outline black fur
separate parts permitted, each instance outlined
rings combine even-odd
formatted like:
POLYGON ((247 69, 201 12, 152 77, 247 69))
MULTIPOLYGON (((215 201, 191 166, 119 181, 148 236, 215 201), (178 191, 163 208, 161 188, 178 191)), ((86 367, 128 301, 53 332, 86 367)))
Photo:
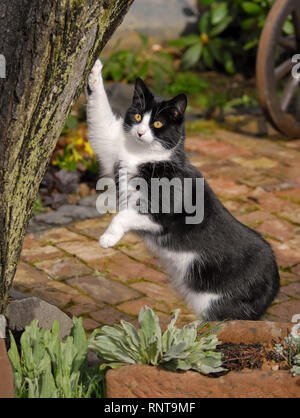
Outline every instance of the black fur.
MULTIPOLYGON (((158 236, 148 232, 140 231, 142 235, 149 238, 162 247, 180 252, 192 251, 198 254, 196 261, 191 265, 184 278, 186 286, 196 292, 211 292, 223 295, 221 299, 213 302, 205 316, 207 320, 240 319, 245 319, 255 320, 260 318, 273 300, 279 289, 279 275, 277 265, 271 247, 260 234, 244 225, 234 218, 222 204, 205 180, 204 197, 204 219, 200 224, 192 225, 186 224, 185 219, 187 215, 184 211, 180 214, 172 212, 168 214, 162 213, 148 215, 164 227, 162 233, 158 236)), ((184 150, 185 131, 184 126, 184 113, 186 105, 186 99, 183 94, 170 101, 158 102, 140 79, 137 79, 133 105, 128 110, 125 119, 125 128, 135 123, 134 114, 152 110, 151 123, 158 118, 164 123, 163 128, 157 129, 152 128, 157 139, 166 149, 175 149, 170 161, 165 161, 158 163, 147 163, 139 166, 137 176, 145 179, 149 185, 148 192, 148 204, 150 209, 151 193, 150 182, 152 178, 175 178, 203 178, 202 174, 189 162, 184 150)), ((196 185, 194 180, 192 200, 196 191, 196 185)))

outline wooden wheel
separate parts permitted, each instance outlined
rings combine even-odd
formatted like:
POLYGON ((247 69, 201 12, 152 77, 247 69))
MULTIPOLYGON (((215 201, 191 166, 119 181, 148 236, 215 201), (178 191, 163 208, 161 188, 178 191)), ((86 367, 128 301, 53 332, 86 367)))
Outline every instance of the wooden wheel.
MULTIPOLYGON (((291 60, 297 53, 300 54, 300 0, 277 0, 274 4, 266 20, 260 39, 256 64, 256 75, 258 95, 262 107, 273 126, 286 136, 292 138, 300 137, 300 88, 299 86, 300 78, 293 76, 292 69, 297 63, 291 60), (294 28, 294 34, 287 36, 284 32, 283 28, 288 20, 294 28)), ((300 69, 297 74, 300 76, 300 69)))

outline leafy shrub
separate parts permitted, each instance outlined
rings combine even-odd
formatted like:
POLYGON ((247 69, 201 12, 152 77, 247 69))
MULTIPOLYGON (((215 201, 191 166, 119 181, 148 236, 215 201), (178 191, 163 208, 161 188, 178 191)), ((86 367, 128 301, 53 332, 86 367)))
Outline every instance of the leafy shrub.
MULTIPOLYGON (((220 372, 226 370, 222 368, 221 353, 213 351, 220 342, 215 334, 203 336, 197 341, 197 330, 200 322, 196 321, 179 329, 175 325, 180 310, 176 310, 166 330, 163 334, 159 324, 159 317, 147 306, 141 309, 138 319, 140 326, 138 330, 131 324, 122 320, 120 325, 102 327, 101 330, 95 330, 90 337, 89 348, 96 352, 102 364, 101 369, 109 368, 116 368, 128 364, 141 364, 160 365, 172 371, 193 369, 204 374, 220 372)), ((207 324, 202 323, 202 327, 207 324)))
POLYGON ((233 40, 225 39, 220 36, 227 28, 233 20, 233 17, 231 16, 227 2, 222 2, 218 3, 210 2, 211 6, 210 10, 203 13, 199 22, 199 34, 191 34, 172 41, 171 40, 170 45, 186 49, 182 57, 182 64, 185 69, 193 67, 200 62, 202 67, 211 69, 215 67, 215 62, 223 65, 227 72, 232 73, 234 72, 234 65, 231 51, 234 44, 233 40))
POLYGON ((87 359, 88 345, 81 319, 73 318, 73 325, 70 335, 64 341, 60 341, 59 336, 59 324, 55 320, 51 331, 44 328, 39 329, 37 320, 33 320, 22 334, 20 342, 21 346, 21 351, 19 354, 15 339, 10 331, 11 344, 8 355, 11 362, 14 374, 15 389, 17 397, 40 398, 87 398, 93 395, 101 396, 101 388, 100 383, 104 376, 95 368, 87 368, 87 359))
MULTIPOLYGON (((254 0, 250 1, 240 0, 233 0, 229 2, 222 0, 200 0, 200 2, 209 7, 201 16, 199 22, 199 33, 185 36, 172 41, 170 44, 184 50, 182 58, 182 66, 185 69, 197 66, 201 69, 223 68, 227 73, 232 74, 236 72, 236 63, 238 63, 239 69, 249 73, 249 65, 253 72, 257 45, 259 41, 260 35, 269 11, 274 3, 274 0, 254 0)), ((283 26, 283 34, 290 35, 294 33, 294 29, 290 16, 283 26)))
POLYGON ((176 95, 182 93, 188 94, 199 93, 206 91, 209 86, 209 82, 200 77, 196 74, 191 72, 179 72, 174 78, 172 83, 167 85, 165 88, 165 93, 169 95, 176 95))
POLYGON ((173 58, 171 54, 161 50, 160 45, 156 48, 150 47, 148 37, 142 34, 139 34, 141 44, 139 48, 135 50, 126 50, 122 49, 118 50, 119 43, 117 43, 109 57, 102 59, 105 65, 102 72, 104 80, 132 82, 138 77, 145 78, 150 78, 153 82, 153 87, 158 90, 162 87, 168 78, 173 77, 174 73, 173 62, 173 58))

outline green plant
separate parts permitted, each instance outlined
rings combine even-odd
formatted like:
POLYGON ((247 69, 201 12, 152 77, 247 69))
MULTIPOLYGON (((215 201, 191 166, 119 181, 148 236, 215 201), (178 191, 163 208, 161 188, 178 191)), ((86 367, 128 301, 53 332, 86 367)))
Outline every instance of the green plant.
POLYGON ((117 43, 109 57, 103 59, 105 65, 102 72, 104 80, 107 80, 133 82, 138 77, 147 78, 153 81, 153 87, 158 90, 161 89, 168 78, 173 77, 174 73, 173 64, 173 59, 172 55, 164 51, 160 47, 156 48, 150 47, 148 37, 142 34, 139 34, 141 44, 139 48, 135 50, 130 50, 118 49, 120 43, 117 43))
POLYGON ((207 90, 210 84, 210 83, 205 80, 198 75, 194 73, 190 72, 180 72, 175 75, 172 84, 168 84, 165 88, 165 93, 171 95, 176 95, 181 93, 190 94, 197 93, 201 93, 207 90))
POLYGON ((38 328, 38 320, 33 320, 22 334, 20 341, 21 348, 19 353, 15 340, 10 331, 11 344, 8 354, 14 373, 15 389, 17 397, 40 398, 78 398, 96 396, 101 396, 101 382, 103 375, 98 372, 97 368, 87 368, 87 361, 88 344, 81 318, 78 319, 73 317, 73 326, 69 335, 64 341, 60 341, 59 336, 59 324, 55 320, 51 331, 44 328, 38 328))
POLYGON ((33 205, 33 216, 38 215, 44 212, 45 209, 42 202, 40 195, 38 195, 33 205))
POLYGON ((227 101, 223 108, 225 112, 226 111, 231 111, 233 108, 238 107, 242 107, 247 108, 258 105, 258 101, 254 98, 246 94, 245 94, 241 97, 232 99, 232 100, 227 101))
POLYGON ((218 63, 223 66, 228 73, 234 73, 235 69, 233 61, 232 48, 236 45, 235 41, 219 36, 226 30, 233 20, 228 3, 224 1, 220 2, 206 1, 205 4, 211 5, 210 9, 203 13, 199 22, 199 34, 191 34, 177 39, 170 42, 170 45, 185 49, 182 59, 182 64, 185 69, 190 68, 200 63, 202 67, 212 69, 218 63))
MULTIPOLYGON (((268 14, 275 0, 253 0, 249 1, 241 0, 233 0, 229 2, 222 0, 200 0, 201 3, 209 8, 201 15, 199 22, 199 33, 185 36, 170 42, 172 46, 176 46, 184 50, 182 57, 182 64, 183 68, 190 68, 197 65, 200 69, 224 68, 227 73, 231 74, 235 72, 237 68, 248 73, 250 68, 254 71, 254 66, 256 51, 262 29, 264 25, 268 14)), ((284 24, 283 29, 283 35, 293 35, 294 29, 291 17, 290 15, 288 19, 284 24)))
POLYGON ((294 375, 292 376, 300 375, 300 336, 296 336, 289 334, 284 340, 283 344, 275 344, 275 349, 276 353, 286 360, 290 368, 290 372, 294 375))
POLYGON ((221 353, 213 351, 220 342, 214 333, 197 339, 197 329, 202 327, 207 324, 196 321, 180 329, 175 326, 175 323, 179 314, 179 310, 176 310, 166 330, 163 334, 159 324, 159 317, 147 306, 141 309, 138 319, 141 328, 137 329, 131 324, 122 320, 120 325, 115 325, 114 327, 104 326, 99 330, 95 330, 90 337, 89 348, 96 352, 102 364, 101 369, 109 368, 116 368, 128 364, 141 364, 160 365, 173 371, 193 369, 204 374, 220 372, 226 370, 222 368, 221 353))
POLYGON ((60 169, 64 169, 68 171, 75 171, 77 168, 79 163, 91 172, 98 172, 98 166, 95 154, 88 141, 86 131, 86 124, 79 124, 76 118, 72 116, 69 116, 66 123, 61 136, 57 144, 54 152, 52 156, 52 165, 56 166, 60 169))

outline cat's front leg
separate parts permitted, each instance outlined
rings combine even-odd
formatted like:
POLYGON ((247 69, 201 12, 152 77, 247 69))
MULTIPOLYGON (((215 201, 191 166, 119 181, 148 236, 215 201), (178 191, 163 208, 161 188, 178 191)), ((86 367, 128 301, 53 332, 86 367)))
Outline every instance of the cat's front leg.
POLYGON ((116 245, 119 241, 125 234, 131 230, 140 231, 145 231, 149 232, 158 233, 162 230, 162 227, 158 224, 152 221, 152 219, 147 215, 142 215, 131 209, 127 209, 118 213, 113 219, 111 223, 103 235, 99 239, 100 246, 103 248, 107 248, 116 245))
POLYGON ((114 165, 118 158, 117 156, 118 144, 122 129, 122 119, 115 116, 110 106, 104 86, 102 75, 102 68, 103 66, 99 58, 95 63, 88 78, 87 93, 87 113, 88 135, 89 141, 99 160, 102 173, 102 175, 113 176, 114 165))
POLYGON ((103 87, 102 72, 103 65, 99 58, 97 59, 94 65, 88 78, 87 93, 88 96, 98 89, 98 90, 102 88, 103 87))

